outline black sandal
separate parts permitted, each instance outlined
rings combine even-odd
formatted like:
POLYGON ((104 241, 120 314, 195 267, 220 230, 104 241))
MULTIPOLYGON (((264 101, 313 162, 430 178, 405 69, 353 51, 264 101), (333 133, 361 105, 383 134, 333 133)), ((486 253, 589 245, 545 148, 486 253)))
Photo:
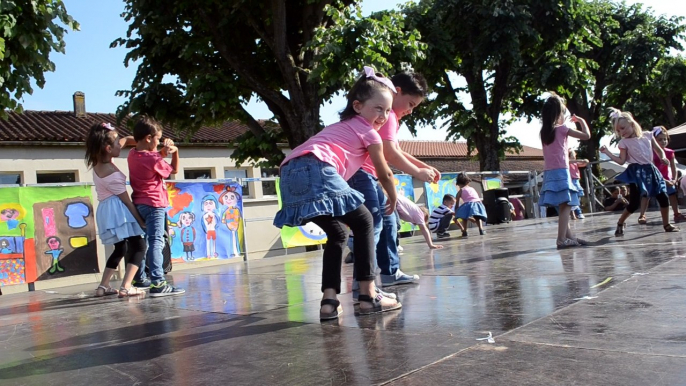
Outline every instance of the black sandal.
POLYGON ((366 315, 385 312, 399 309, 403 306, 399 301, 395 305, 389 306, 385 306, 381 305, 380 301, 383 297, 380 295, 378 295, 373 298, 367 295, 360 294, 358 298, 360 303, 371 303, 374 307, 365 309, 361 307, 354 313, 357 315, 366 315))
POLYGON ((680 230, 680 228, 675 226, 671 224, 668 224, 664 226, 665 233, 666 232, 679 232, 680 230))
POLYGON ((616 228, 615 235, 616 237, 621 236, 625 235, 624 234, 625 223, 623 224, 619 224, 618 222, 617 226, 617 230, 616 228))
POLYGON ((328 320, 337 319, 343 312, 340 302, 336 299, 323 299, 320 304, 320 306, 331 305, 335 309, 331 312, 325 313, 320 310, 320 320, 328 320))

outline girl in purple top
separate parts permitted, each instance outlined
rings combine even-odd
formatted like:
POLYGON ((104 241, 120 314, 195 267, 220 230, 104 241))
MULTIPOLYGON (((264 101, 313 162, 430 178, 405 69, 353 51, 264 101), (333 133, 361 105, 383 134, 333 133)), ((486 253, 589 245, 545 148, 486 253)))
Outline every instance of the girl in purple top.
POLYGON ((540 131, 545 165, 544 179, 539 200, 539 206, 546 206, 559 207, 557 245, 558 249, 574 247, 587 244, 574 236, 569 226, 571 207, 579 205, 579 190, 573 183, 569 169, 569 153, 567 141, 568 136, 584 140, 590 139, 590 133, 586 122, 581 118, 575 115, 571 116, 564 103, 563 99, 553 92, 544 104, 542 112, 542 126, 540 131), (574 123, 580 123, 581 131, 575 129, 574 123))
MULTIPOLYGON (((669 163, 670 164, 663 164, 657 153, 653 151, 653 163, 658 169, 664 178, 666 186, 666 190, 674 215, 674 223, 686 220, 684 216, 679 210, 677 198, 677 171, 676 166, 675 155, 675 151, 666 147, 670 140, 667 130, 664 126, 658 126, 653 128, 652 133, 657 143, 662 148, 669 163)), ((639 224, 647 224, 645 216, 649 201, 647 197, 643 197, 641 204, 641 213, 638 220, 639 224)))
POLYGON ((359 307, 357 314, 368 314, 400 309, 401 303, 396 300, 376 295, 374 267, 375 247, 372 215, 364 205, 364 196, 348 186, 346 179, 356 172, 368 156, 372 159, 380 182, 388 194, 386 213, 392 213, 396 206, 396 194, 392 173, 383 156, 382 141, 377 131, 386 123, 392 106, 394 87, 389 79, 371 70, 359 78, 347 96, 348 102, 346 107, 340 114, 341 122, 329 126, 292 151, 280 166, 280 186, 282 207, 275 216, 274 225, 280 228, 285 225, 300 226, 312 221, 327 233, 327 241, 323 256, 322 285, 323 299, 321 303, 320 320, 336 319, 343 312, 337 297, 341 289, 341 265, 349 228, 355 233, 354 246, 356 253, 354 269, 360 284, 359 307))
POLYGON ((667 195, 665 182, 659 171, 653 163, 653 151, 655 151, 663 164, 670 164, 664 152, 650 132, 643 133, 640 126, 630 113, 621 111, 610 107, 610 117, 616 134, 621 138, 618 145, 620 152, 619 156, 613 155, 604 145, 600 150, 616 163, 622 165, 626 162, 630 163, 627 169, 617 179, 628 184, 630 191, 629 195, 630 201, 618 221, 615 236, 624 236, 624 223, 629 216, 638 209, 642 197, 656 197, 659 204, 662 217, 664 230, 668 232, 676 232, 680 229, 669 223, 669 200, 667 195))

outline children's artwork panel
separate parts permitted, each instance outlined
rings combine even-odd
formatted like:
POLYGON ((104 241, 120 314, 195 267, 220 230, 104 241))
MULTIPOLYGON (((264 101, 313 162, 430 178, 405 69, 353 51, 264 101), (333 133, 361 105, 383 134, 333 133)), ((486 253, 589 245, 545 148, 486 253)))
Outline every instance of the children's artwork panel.
MULTIPOLYGON (((295 227, 285 226, 281 228, 281 238, 284 248, 325 244, 327 240, 326 234, 322 229, 312 222, 309 222, 301 226, 295 227)), ((281 204, 280 179, 277 178, 276 185, 279 209, 281 209, 281 204)))
POLYGON ((0 285, 13 285, 76 275, 99 272, 96 243, 96 233, 93 210, 91 186, 77 186, 31 187, 0 188, 0 285))
POLYGON ((187 262, 218 259, 227 259, 242 258, 245 252, 244 225, 244 212, 241 186, 235 182, 204 182, 200 180, 196 182, 167 182, 167 188, 170 205, 167 209, 167 223, 171 249, 172 259, 187 262))
MULTIPOLYGON (((396 192, 401 195, 409 199, 413 202, 415 202, 415 197, 412 176, 404 174, 394 175, 394 183, 396 188, 396 192)), ((401 232, 409 232, 418 228, 411 223, 401 220, 400 221, 401 226, 398 231, 401 232)))
POLYGON ((442 205, 444 194, 451 194, 456 197, 457 191, 456 183, 457 173, 445 173, 441 175, 441 179, 436 183, 424 183, 427 201, 427 208, 430 214, 436 207, 442 205))

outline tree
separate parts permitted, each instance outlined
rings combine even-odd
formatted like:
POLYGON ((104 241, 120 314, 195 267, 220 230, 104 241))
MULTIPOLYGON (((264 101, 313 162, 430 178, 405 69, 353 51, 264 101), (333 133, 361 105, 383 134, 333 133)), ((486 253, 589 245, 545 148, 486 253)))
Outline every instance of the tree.
POLYGON ((581 13, 585 19, 584 28, 578 29, 568 42, 550 54, 551 58, 542 69, 540 78, 536 80, 545 88, 556 91, 566 97, 569 110, 585 119, 590 126, 592 139, 582 143, 582 154, 592 160, 597 160, 599 144, 602 137, 611 131, 607 115, 607 107, 626 109, 625 105, 635 93, 646 85, 660 60, 665 57, 670 49, 682 49, 679 40, 683 38, 684 27, 681 23, 682 18, 675 17, 655 16, 650 9, 645 10, 641 4, 629 5, 603 0, 585 2, 581 13))
POLYGON ((193 130, 202 125, 213 125, 231 119, 246 123, 251 131, 237 141, 237 148, 232 155, 239 163, 248 160, 267 159, 267 164, 278 164, 284 158, 276 143, 287 141, 291 148, 301 144, 321 129, 319 111, 321 104, 351 82, 365 64, 375 65, 378 71, 392 68, 386 57, 404 55, 411 59, 419 54, 421 46, 411 32, 405 32, 398 13, 363 20, 353 1, 311 0, 233 1, 207 0, 200 5, 193 0, 126 0, 125 19, 131 23, 126 38, 117 39, 111 46, 124 46, 130 49, 125 62, 142 60, 130 90, 118 93, 128 98, 118 112, 121 117, 131 112, 149 114, 178 128, 193 130), (279 129, 268 129, 242 107, 253 98, 257 98, 266 104, 279 125, 279 129), (414 43, 400 47, 411 38, 414 43))
POLYGON ((568 38, 575 27, 575 14, 580 2, 576 0, 555 1, 551 0, 501 0, 477 2, 465 0, 423 0, 416 4, 409 4, 404 8, 409 29, 417 28, 428 46, 426 59, 416 64, 415 68, 426 76, 435 94, 426 102, 428 106, 409 119, 407 124, 412 128, 420 124, 436 125, 440 121, 448 128, 449 138, 466 138, 470 149, 478 149, 481 170, 500 170, 499 162, 507 150, 520 148, 516 138, 504 138, 504 126, 519 114, 529 114, 531 110, 523 99, 531 100, 537 92, 531 80, 549 51, 568 38), (456 75, 464 77, 466 87, 455 82, 456 75), (466 94, 471 98, 470 106, 461 99, 466 94))
POLYGON ((78 30, 80 25, 69 16, 62 0, 2 0, 0 4, 0 118, 8 119, 7 109, 21 113, 23 109, 20 102, 25 94, 31 95, 33 91, 30 81, 35 80, 37 86, 41 88, 45 85, 44 73, 54 71, 55 65, 50 59, 50 54, 54 51, 61 53, 65 53, 64 35, 68 30, 61 25, 56 23, 56 19, 71 30, 78 30))
POLYGON ((664 126, 668 128, 672 128, 686 122, 686 59, 681 56, 662 58, 653 71, 647 83, 641 88, 636 90, 626 104, 626 109, 634 114, 643 127, 664 126))

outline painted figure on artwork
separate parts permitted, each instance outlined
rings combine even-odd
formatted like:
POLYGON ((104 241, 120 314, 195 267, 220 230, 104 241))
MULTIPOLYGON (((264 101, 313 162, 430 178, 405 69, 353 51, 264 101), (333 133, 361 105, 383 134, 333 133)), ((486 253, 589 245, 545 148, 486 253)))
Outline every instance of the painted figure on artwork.
POLYGON ((190 261, 194 260, 193 253, 195 249, 194 243, 196 238, 196 231, 192 225, 195 220, 195 215, 191 212, 182 212, 179 216, 178 226, 181 228, 180 234, 180 238, 183 246, 183 252, 186 253, 186 259, 190 261))
POLYGON ((1 239, 0 242, 0 253, 5 254, 11 254, 12 252, 12 250, 10 248, 10 244, 8 240, 6 239, 1 239))
POLYGON ((64 251, 61 247, 61 238, 54 236, 46 238, 46 242, 50 250, 44 252, 44 253, 52 256, 52 267, 47 271, 51 274, 55 274, 57 272, 63 272, 64 268, 59 265, 59 258, 64 251))
POLYGON ((218 257, 216 250, 216 242, 217 238, 216 227, 219 221, 219 218, 217 214, 218 203, 216 199, 213 195, 206 195, 202 200, 201 206, 203 211, 202 218, 202 225, 206 235, 206 256, 209 258, 214 258, 218 257))
POLYGON ((230 257, 235 257, 240 255, 240 250, 238 240, 238 231, 241 218, 241 214, 238 207, 238 203, 240 196, 234 187, 227 187, 225 191, 219 196, 219 202, 226 207, 222 215, 222 223, 226 225, 230 233, 229 243, 231 248, 231 252, 230 257))

